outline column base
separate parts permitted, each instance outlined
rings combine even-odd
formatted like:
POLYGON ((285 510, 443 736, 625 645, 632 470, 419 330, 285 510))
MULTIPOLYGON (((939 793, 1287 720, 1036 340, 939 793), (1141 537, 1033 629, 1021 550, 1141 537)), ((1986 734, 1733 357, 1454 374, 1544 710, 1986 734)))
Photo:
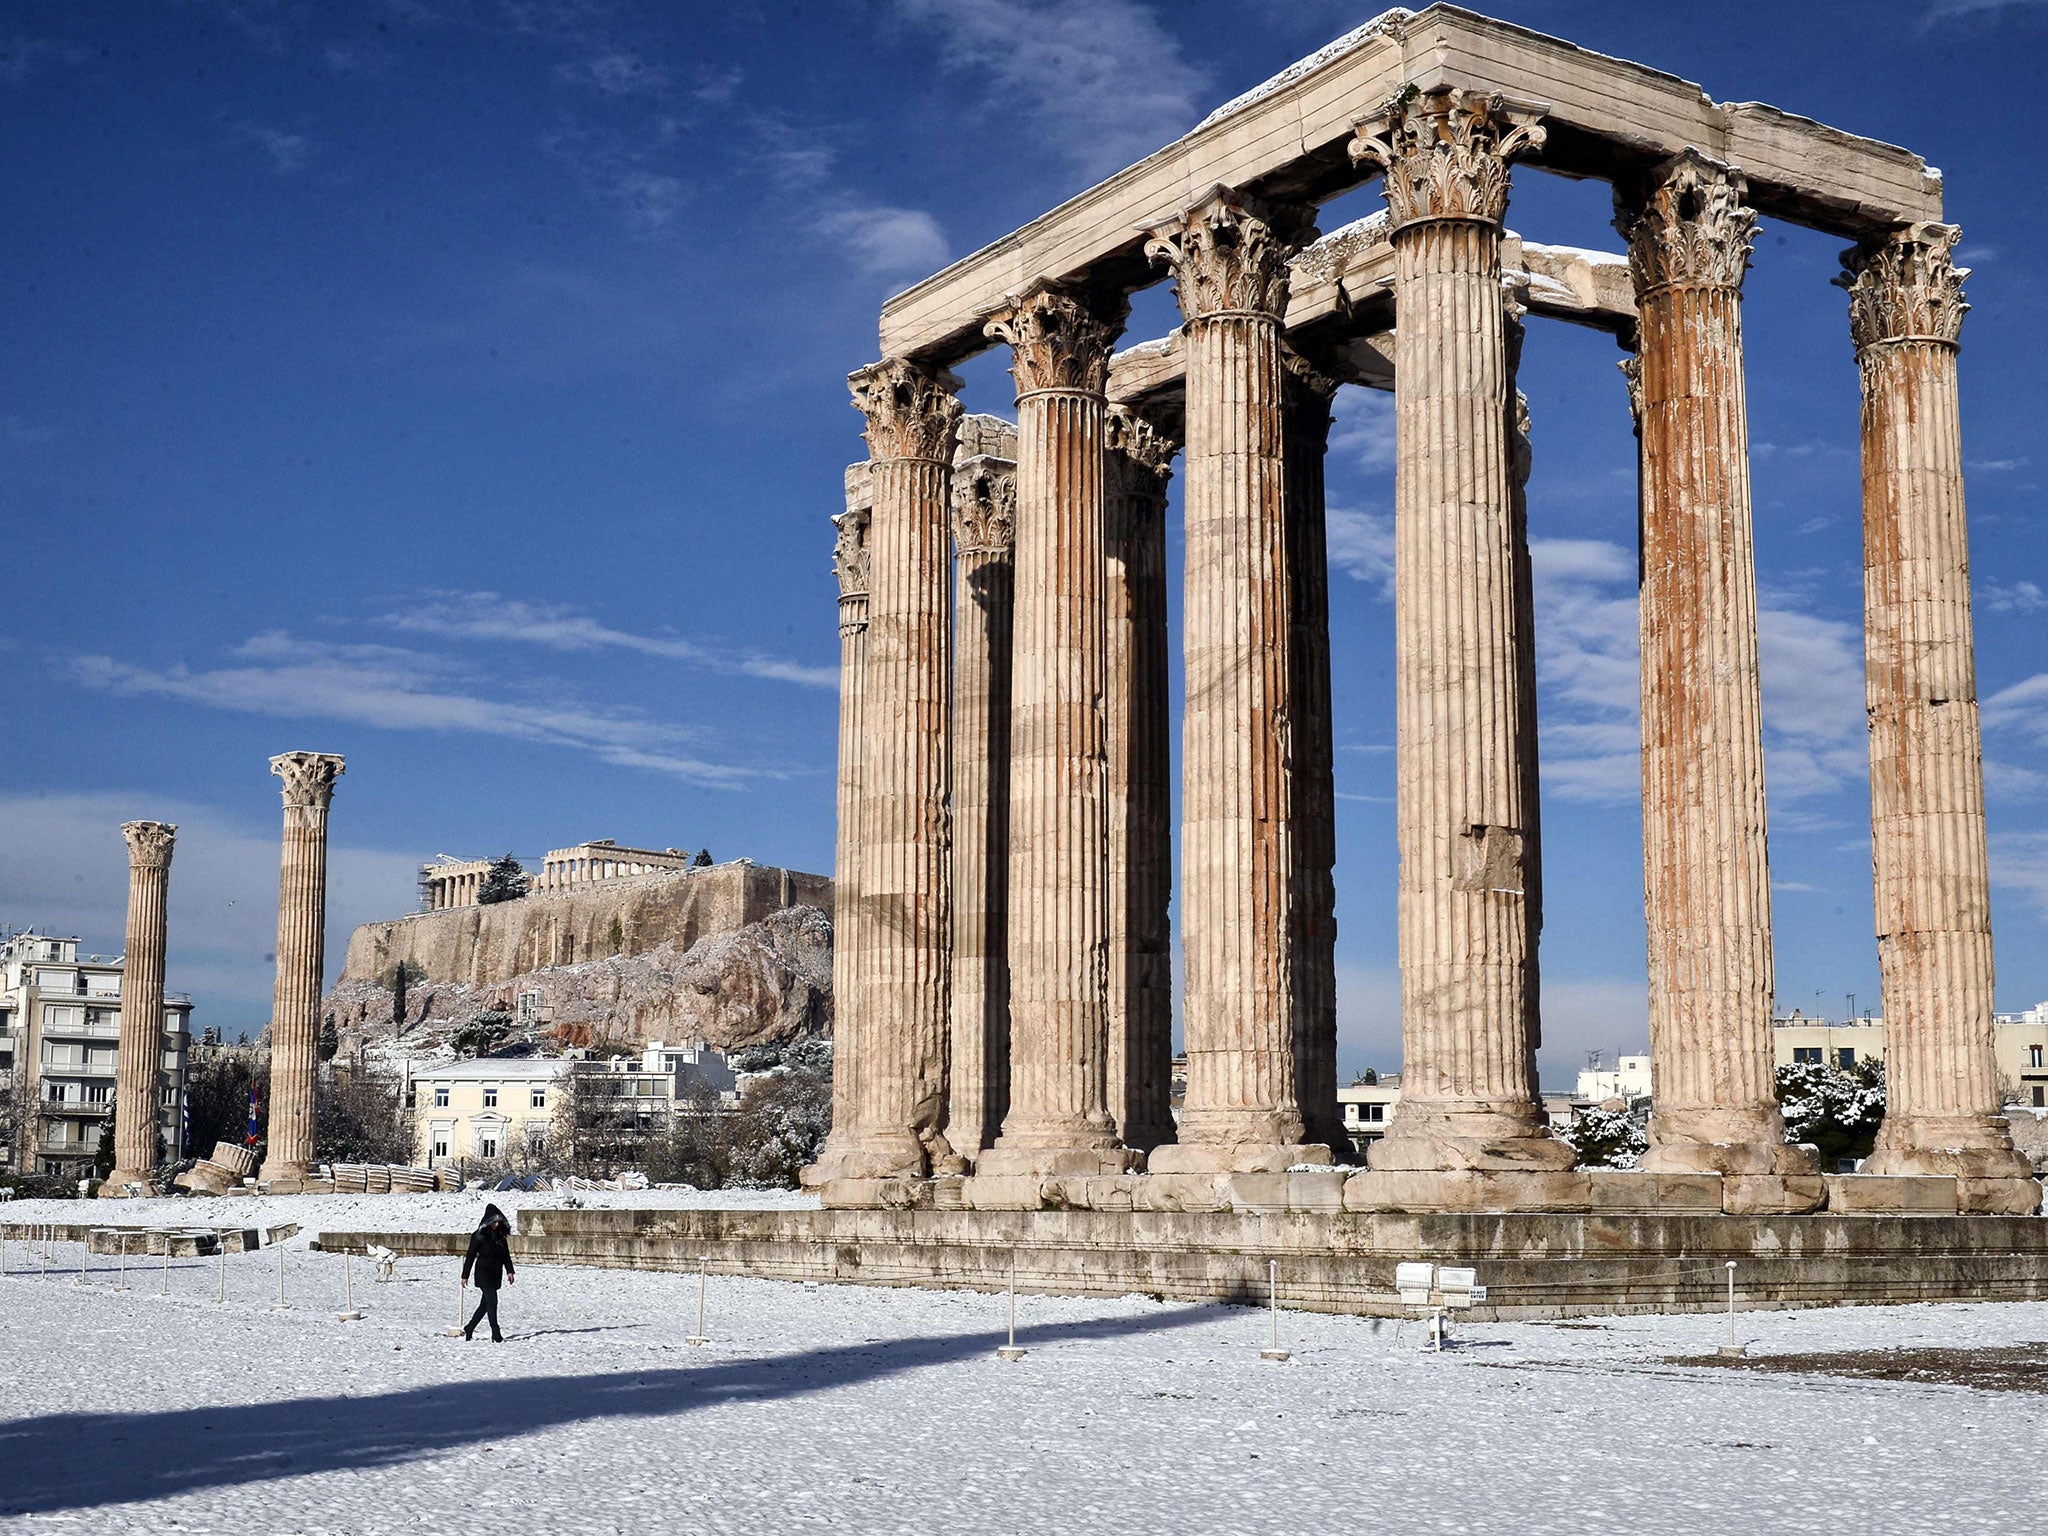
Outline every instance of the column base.
POLYGON ((1815 1155, 1809 1148, 1785 1142, 1782 1119, 1775 1105, 1757 1110, 1686 1109, 1672 1110, 1651 1109, 1647 1147, 1636 1166, 1646 1172, 1693 1172, 1789 1178, 1813 1178, 1821 1173, 1815 1155))
POLYGON ((1181 1141, 1155 1147, 1147 1161, 1148 1171, 1155 1174, 1213 1174, 1222 1173, 1281 1174, 1302 1165, 1329 1166, 1334 1162, 1330 1146, 1319 1143, 1230 1143, 1181 1141))
POLYGON ((1055 1147, 1017 1146, 1005 1147, 1000 1142, 977 1158, 973 1174, 978 1178, 1092 1177, 1135 1173, 1146 1168, 1146 1154, 1121 1146, 1097 1147, 1055 1147))
POLYGON ((1464 1170, 1537 1173, 1570 1170, 1576 1162, 1575 1149, 1551 1136, 1535 1104, 1419 1103, 1404 1100, 1397 1108, 1388 1129, 1366 1152, 1366 1166, 1373 1171, 1428 1173, 1464 1170))
POLYGON ((2002 1116, 1983 1115, 1902 1117, 1896 1120, 1888 1115, 1879 1131, 1872 1154, 1858 1171, 1865 1174, 1954 1176, 1960 1179, 1998 1181, 2033 1180, 2032 1163, 2014 1149, 2002 1116))
POLYGON ((839 1181, 910 1180, 927 1178, 931 1171, 930 1161, 921 1143, 906 1133, 903 1138, 833 1148, 828 1144, 816 1162, 799 1171, 800 1187, 814 1191, 839 1181))
POLYGON ((97 1192, 99 1198, 128 1198, 127 1185, 132 1184, 141 1184, 149 1188, 154 1170, 122 1169, 117 1168, 103 1180, 97 1192))
POLYGON ((257 1174, 258 1191, 265 1193, 296 1193, 302 1190, 311 1176, 310 1164, 268 1159, 257 1174))

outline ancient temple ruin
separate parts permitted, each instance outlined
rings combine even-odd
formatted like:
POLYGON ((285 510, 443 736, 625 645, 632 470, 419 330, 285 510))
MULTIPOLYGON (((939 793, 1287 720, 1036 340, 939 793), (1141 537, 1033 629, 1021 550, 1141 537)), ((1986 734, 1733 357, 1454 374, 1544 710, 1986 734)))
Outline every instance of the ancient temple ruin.
POLYGON ((1444 5, 1387 13, 1214 114, 1187 136, 887 302, 878 361, 851 377, 869 448, 836 519, 841 645, 835 1132, 810 1177, 829 1207, 1421 1210, 2034 1211, 2041 1191, 2005 1135, 1992 1059, 1992 957, 1955 378, 1963 298, 1939 177, 1915 154, 1444 5), (1740 297, 1760 213, 1838 235, 1862 398, 1867 668, 1877 912, 1892 1104, 1865 1174, 1827 1177, 1785 1136, 1773 1095, 1771 938, 1740 297), (1534 1074, 1542 897, 1527 506, 1528 423, 1516 376, 1524 326, 1548 318, 1614 333, 1640 445, 1644 879, 1656 1107, 1640 1172, 1590 1175, 1546 1129, 1534 1074), (1339 385, 1392 390, 1397 424, 1395 595, 1403 1099, 1364 1172, 1331 1167, 1336 1127, 1332 738, 1322 454, 1339 385), (1611 182, 1622 250, 1562 250, 1506 229, 1512 166, 1611 182), (1189 1078, 1177 1127, 1167 1105, 1170 1007, 1167 658, 1176 644, 1184 662, 1179 917, 1189 1078), (949 366, 994 345, 1009 350, 1017 421, 963 416, 949 366), (1173 335, 1118 350, 1132 290, 1171 278, 1184 322, 1173 335), (1185 486, 1184 624, 1168 633, 1163 517, 1175 458, 1185 486), (1316 206, 1377 177, 1387 213, 1318 238, 1316 206))

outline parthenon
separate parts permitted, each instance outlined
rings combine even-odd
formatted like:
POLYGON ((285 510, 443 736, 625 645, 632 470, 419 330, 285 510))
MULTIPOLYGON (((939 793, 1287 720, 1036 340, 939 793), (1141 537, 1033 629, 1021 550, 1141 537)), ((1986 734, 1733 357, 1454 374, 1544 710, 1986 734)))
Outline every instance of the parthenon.
POLYGON ((1956 391, 1963 280, 1937 174, 1914 154, 1446 5, 1386 13, 1214 114, 1184 137, 886 303, 879 360, 850 379, 869 445, 835 521, 842 664, 838 812, 838 1058, 833 1135, 807 1178, 832 1205, 1212 1209, 1234 1180, 1285 1178, 1267 1204, 1350 1210, 2034 1211, 2041 1191, 2005 1134, 1992 1058, 1992 951, 1956 391), (1740 295, 1760 214, 1839 236, 1862 399, 1865 622, 1876 906, 1892 1099, 1877 1152, 1857 1177, 1827 1175, 1785 1138, 1771 1079, 1772 945, 1740 295), (1516 385, 1524 327, 1546 317, 1614 333, 1639 446, 1643 868, 1655 1106, 1640 1170, 1593 1183, 1546 1126, 1535 1079, 1542 902, 1526 404, 1516 385), (1332 717, 1322 460, 1335 392, 1346 383, 1394 392, 1398 909, 1404 1075, 1399 1111, 1362 1172, 1336 1169, 1332 717), (1544 246, 1505 227, 1514 166, 1611 182, 1622 251, 1544 246), (1166 1097, 1172 1026, 1167 662, 1176 643, 1184 668, 1178 924, 1188 1088, 1177 1125, 1166 1097), (952 364, 1006 346, 1016 387, 1016 422, 964 415, 952 364), (1171 278, 1183 321, 1174 334, 1118 350, 1132 291, 1171 278), (1167 631, 1166 486, 1176 456, 1185 487, 1182 628, 1167 631), (1377 177, 1387 211, 1318 239, 1317 206, 1377 177))

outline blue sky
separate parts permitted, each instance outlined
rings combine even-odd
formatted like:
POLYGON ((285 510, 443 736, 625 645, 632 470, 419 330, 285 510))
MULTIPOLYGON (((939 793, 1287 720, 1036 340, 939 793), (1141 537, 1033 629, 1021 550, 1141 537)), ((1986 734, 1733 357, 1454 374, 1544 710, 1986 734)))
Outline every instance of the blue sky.
MULTIPOLYGON (((843 375, 872 359, 880 299, 1184 132, 1212 108, 1367 17, 1370 8, 1312 0, 1162 5, 1133 0, 852 0, 843 4, 548 3, 542 0, 14 4, 1 11, 0 484, 10 578, 0 623, 14 729, 0 733, 0 916, 120 948, 124 818, 176 820, 171 984, 198 996, 201 1021, 254 1029, 267 1017, 279 809, 266 757, 300 747, 348 754, 335 804, 332 974, 349 924, 406 910, 423 857, 542 851, 593 836, 829 869, 836 645, 827 517, 860 442, 843 375)), ((2039 519, 2047 230, 2038 189, 2048 5, 2022 0, 1694 7, 1500 2, 1506 18, 1921 152, 1943 169, 1972 277, 1962 368, 2003 1008, 2048 998, 2048 571, 2039 519)), ((1856 387, 1832 238, 1767 222, 1746 301, 1780 1004, 1832 1012, 1876 1005, 1861 682, 1856 387)), ((1634 448, 1611 339, 1537 322, 1523 359, 1534 414, 1547 907, 1545 1077, 1567 1081, 1585 1049, 1645 1044, 1635 743, 1634 448)), ((1344 1066, 1397 1063, 1388 562, 1392 485, 1389 402, 1346 389, 1330 454, 1344 1066)), ((1616 249, 1606 187, 1519 171, 1509 223, 1532 240, 1616 249)), ((964 367, 972 408, 1008 409, 1007 378, 993 353, 964 367)), ((1165 284, 1135 297, 1131 341, 1174 322, 1165 284)), ((1361 189, 1324 210, 1325 229, 1380 205, 1361 189)))

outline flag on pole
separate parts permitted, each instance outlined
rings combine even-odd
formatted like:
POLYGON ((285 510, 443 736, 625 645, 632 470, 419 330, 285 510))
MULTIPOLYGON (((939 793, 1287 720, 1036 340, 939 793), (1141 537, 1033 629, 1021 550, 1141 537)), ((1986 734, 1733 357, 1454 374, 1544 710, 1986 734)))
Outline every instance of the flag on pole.
POLYGON ((181 1120, 179 1146, 179 1154, 181 1158, 189 1154, 190 1140, 190 1128, 189 1099, 181 1088, 180 1094, 181 1112, 181 1120))
POLYGON ((258 1144, 258 1105, 257 1090, 253 1082, 250 1087, 246 1132, 246 1147, 253 1149, 258 1144))

